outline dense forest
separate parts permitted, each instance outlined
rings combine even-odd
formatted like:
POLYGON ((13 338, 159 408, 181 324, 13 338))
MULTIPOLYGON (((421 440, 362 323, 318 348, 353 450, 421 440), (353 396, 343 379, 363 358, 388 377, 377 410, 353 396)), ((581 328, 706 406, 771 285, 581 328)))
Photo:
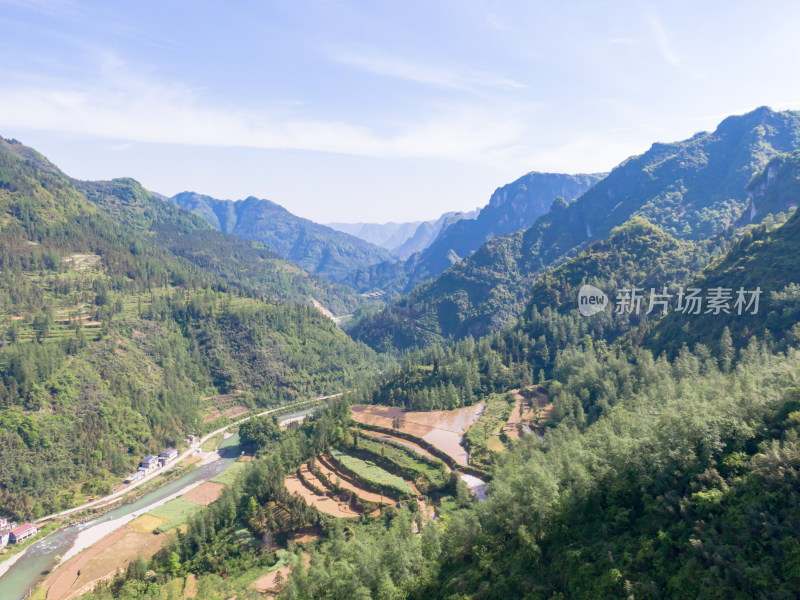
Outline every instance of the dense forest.
POLYGON ((67 508, 92 495, 105 493, 146 454, 180 442, 188 434, 204 431, 218 395, 233 395, 239 407, 250 409, 341 390, 376 367, 376 354, 342 334, 326 316, 304 304, 274 302, 280 298, 302 301, 302 290, 336 292, 305 274, 272 279, 265 269, 288 270, 292 266, 264 250, 218 233, 187 212, 156 199, 131 180, 76 185, 42 157, 19 143, 0 142, 0 269, 0 340, 0 500, 4 515, 22 520, 67 508), (242 268, 227 276, 226 260, 242 268), (190 239, 205 246, 190 247, 190 239))
POLYGON ((800 349, 799 213, 794 210, 798 155, 774 155, 796 143, 796 114, 758 110, 677 145, 659 145, 628 161, 572 204, 558 202, 533 228, 491 240, 464 262, 378 314, 353 293, 292 269, 268 249, 229 239, 192 214, 162 201, 131 180, 74 183, 27 147, 5 141, 0 149, 2 351, 0 358, 0 504, 18 519, 41 515, 105 491, 140 455, 212 427, 209 415, 224 396, 248 411, 326 393, 343 392, 301 423, 280 425, 274 416, 255 417, 237 430, 247 458, 216 501, 198 511, 149 558, 138 558, 83 597, 88 600, 261 598, 255 579, 279 571, 279 599, 474 600, 497 598, 796 598, 800 592, 800 349), (481 404, 484 411, 462 441, 472 456, 460 466, 400 429, 400 416, 384 428, 353 419, 356 404, 370 410, 443 411, 481 404), (524 393, 547 403, 546 416, 489 447, 489 429, 505 424, 524 393), (385 354, 347 336, 307 301, 319 297, 365 314, 350 332, 385 354), (691 313, 680 306, 688 289, 731 290, 726 302, 691 313), (607 294, 607 308, 587 317, 579 312, 579 290, 588 284, 607 294), (609 191, 643 183, 655 201, 635 206, 633 192, 604 212, 609 191), (588 203, 596 230, 591 236, 567 231, 567 217, 588 203), (342 519, 303 499, 313 496, 353 510, 342 519), (761 289, 758 308, 733 304, 739 290, 761 289), (484 496, 466 485, 464 473, 484 477, 484 496), (416 299, 436 296, 436 310, 417 312, 416 299), (621 300, 623 290, 642 291, 637 309, 621 300), (289 491, 294 476, 308 495, 289 491), (568 247, 552 241, 582 238, 568 247), (758 215, 744 220, 749 205, 758 215))
POLYGON ((96 599, 151 597, 165 599, 181 587, 187 573, 198 573, 198 599, 258 596, 247 584, 256 573, 283 563, 292 568, 280 598, 368 599, 595 598, 794 598, 800 589, 796 565, 800 532, 797 488, 800 469, 800 353, 796 347, 793 287, 797 271, 797 215, 781 215, 732 236, 717 236, 705 241, 680 240, 638 217, 536 280, 531 299, 516 321, 498 333, 404 355, 401 364, 346 395, 312 422, 286 433, 268 422, 243 427, 244 438, 259 448, 257 459, 228 494, 150 562, 129 569, 88 597, 96 599), (326 534, 314 544, 269 552, 263 544, 264 533, 281 538, 288 524, 267 517, 272 502, 286 504, 282 476, 324 447, 355 443, 348 433, 348 403, 378 402, 417 410, 450 409, 487 399, 488 395, 534 384, 546 392, 553 409, 542 437, 527 435, 490 459, 491 479, 486 500, 478 501, 451 489, 453 501, 442 502, 437 521, 424 520, 411 506, 382 511, 380 518, 347 523, 298 510, 294 527, 316 523, 326 534), (577 288, 588 282, 603 289, 762 284, 768 293, 758 314, 703 314, 689 336, 672 324, 693 315, 607 311, 587 318, 577 314, 577 288), (675 349, 652 354, 655 342, 675 349), (247 528, 250 542, 242 545, 242 525, 247 528))

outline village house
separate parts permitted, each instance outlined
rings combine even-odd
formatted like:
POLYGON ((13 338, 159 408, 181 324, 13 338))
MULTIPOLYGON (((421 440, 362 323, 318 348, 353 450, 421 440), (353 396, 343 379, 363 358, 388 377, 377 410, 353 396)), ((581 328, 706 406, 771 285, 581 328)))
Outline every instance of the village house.
POLYGON ((150 470, 158 466, 158 458, 152 455, 143 459, 140 463, 140 467, 145 469, 150 470))
POLYGON ((38 528, 34 525, 30 523, 26 523, 10 531, 10 541, 14 543, 18 543, 38 533, 38 528))
POLYGON ((159 458, 159 463, 163 466, 175 459, 178 455, 178 451, 174 448, 167 448, 166 450, 160 453, 159 458))
POLYGON ((5 527, 0 527, 0 549, 9 543, 10 539, 11 528, 6 525, 5 527))

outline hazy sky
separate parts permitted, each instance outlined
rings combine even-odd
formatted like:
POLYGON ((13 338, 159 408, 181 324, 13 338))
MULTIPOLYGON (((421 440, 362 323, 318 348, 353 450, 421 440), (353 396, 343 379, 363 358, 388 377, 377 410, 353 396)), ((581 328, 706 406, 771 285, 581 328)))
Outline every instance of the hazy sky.
POLYGON ((319 221, 415 220, 486 204, 493 189, 530 171, 593 172, 608 170, 628 156, 645 151, 653 141, 673 141, 713 127, 724 117, 765 105, 780 109, 800 107, 800 2, 607 2, 375 1, 173 2, 167 1, 104 2, 0 0, 0 134, 33 146, 73 177, 96 180, 131 175, 150 189, 170 195, 187 189, 230 200, 253 195, 274 200, 297 214, 319 221))

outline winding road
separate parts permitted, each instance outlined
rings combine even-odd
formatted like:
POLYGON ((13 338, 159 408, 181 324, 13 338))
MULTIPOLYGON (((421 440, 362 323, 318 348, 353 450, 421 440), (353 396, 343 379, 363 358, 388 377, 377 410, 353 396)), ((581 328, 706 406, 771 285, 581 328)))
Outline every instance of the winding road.
POLYGON ((318 400, 323 401, 343 395, 340 393, 331 395, 318 397, 264 411, 244 418, 227 425, 207 434, 193 444, 173 461, 171 466, 157 470, 150 474, 118 491, 93 501, 35 520, 36 525, 53 519, 62 517, 94 507, 108 503, 124 495, 153 478, 176 468, 179 463, 196 451, 207 440, 229 429, 253 418, 292 408, 295 405, 305 404, 310 401, 318 400))

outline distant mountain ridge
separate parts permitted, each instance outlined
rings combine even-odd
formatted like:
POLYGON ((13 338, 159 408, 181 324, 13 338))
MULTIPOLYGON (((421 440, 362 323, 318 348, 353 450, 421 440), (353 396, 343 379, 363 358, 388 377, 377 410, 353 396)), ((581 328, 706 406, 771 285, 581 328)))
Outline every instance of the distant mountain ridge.
POLYGON ((353 335, 366 341, 377 339, 371 328, 381 329, 380 340, 394 339, 391 328, 413 329, 412 339, 405 338, 409 348, 434 339, 445 340, 469 335, 476 336, 498 329, 517 316, 530 297, 531 284, 544 269, 573 255, 587 244, 608 237, 612 230, 634 216, 641 216, 668 234, 680 239, 705 239, 732 226, 748 205, 748 182, 778 154, 800 150, 800 111, 777 112, 762 107, 744 115, 726 118, 713 132, 699 133, 687 140, 667 144, 655 143, 646 153, 629 158, 572 203, 558 202, 529 229, 492 239, 471 256, 456 264, 434 280, 416 288, 382 312, 354 325, 353 335))
POLYGON ((269 200, 252 197, 237 201, 221 200, 192 192, 184 192, 171 197, 171 201, 200 215, 216 229, 248 240, 260 242, 282 257, 296 263, 305 270, 325 277, 334 281, 340 281, 347 272, 381 262, 395 260, 390 252, 351 235, 294 215, 283 207, 269 200))
POLYGON ((401 245, 394 249, 394 252, 401 257, 406 258, 417 252, 423 251, 431 245, 442 231, 458 221, 465 220, 474 220, 477 216, 480 209, 466 212, 448 212, 443 214, 437 219, 430 221, 422 222, 412 235, 401 245))
POLYGON ((494 237, 530 227, 541 216, 548 212, 554 200, 559 197, 569 201, 578 197, 607 175, 606 173, 573 175, 556 173, 531 172, 510 183, 497 189, 475 219, 453 223, 442 231, 436 239, 422 254, 417 264, 432 273, 441 272, 452 265, 454 260, 459 260, 471 254, 485 242, 494 237))
POLYGON ((475 218, 452 219, 443 223, 437 236, 428 246, 413 254, 404 262, 383 263, 371 266, 354 273, 347 283, 359 291, 370 291, 381 290, 389 297, 408 292, 415 286, 438 275, 454 264, 473 253, 485 242, 491 238, 531 226, 538 217, 546 213, 555 199, 559 197, 571 200, 579 196, 603 178, 605 174, 581 174, 575 175, 552 173, 531 172, 513 182, 499 188, 493 193, 488 204, 481 209, 475 218))
POLYGON ((324 223, 328 227, 359 238, 370 243, 384 248, 388 250, 392 250, 400 246, 412 236, 423 221, 413 221, 411 222, 392 222, 380 223, 358 222, 354 223, 338 222, 324 223))
POLYGON ((327 223, 326 225, 334 229, 360 238, 368 242, 382 247, 402 258, 406 258, 415 252, 421 251, 431 244, 442 229, 461 219, 474 219, 481 209, 466 212, 460 211, 446 212, 436 219, 425 221, 417 221, 401 223, 392 222, 384 223, 327 223))

